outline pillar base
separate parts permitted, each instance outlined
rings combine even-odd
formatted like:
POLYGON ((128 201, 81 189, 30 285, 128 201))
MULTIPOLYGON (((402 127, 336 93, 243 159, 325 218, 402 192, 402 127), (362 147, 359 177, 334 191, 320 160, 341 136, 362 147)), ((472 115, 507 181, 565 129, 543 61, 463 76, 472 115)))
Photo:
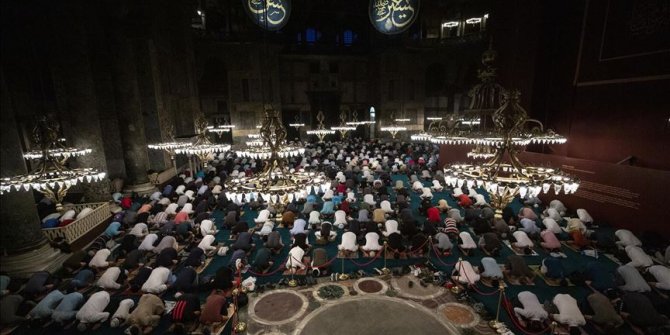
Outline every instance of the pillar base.
POLYGON ((47 271, 53 273, 61 267, 63 263, 70 255, 62 253, 57 249, 52 248, 47 242, 39 248, 29 251, 13 255, 4 256, 0 256, 0 260, 3 272, 7 272, 10 276, 22 278, 29 278, 34 272, 43 271, 47 271))
POLYGON ((130 193, 134 192, 140 195, 150 195, 154 192, 158 190, 153 183, 143 183, 143 184, 131 185, 126 185, 124 188, 123 193, 129 194, 130 193))

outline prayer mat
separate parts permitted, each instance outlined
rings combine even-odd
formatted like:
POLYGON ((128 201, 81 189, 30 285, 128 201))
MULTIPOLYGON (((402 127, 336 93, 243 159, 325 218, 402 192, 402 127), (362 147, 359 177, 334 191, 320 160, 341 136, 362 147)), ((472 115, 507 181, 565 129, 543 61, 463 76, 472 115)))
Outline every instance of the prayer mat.
MULTIPOLYGON (((307 268, 303 269, 299 269, 299 267, 293 275, 298 276, 305 276, 307 273, 307 268)), ((283 273, 284 276, 290 277, 291 275, 291 273, 289 269, 286 269, 283 273)))
POLYGON ((352 259, 358 259, 359 257, 358 251, 352 252, 349 253, 349 256, 345 256, 345 252, 340 250, 339 250, 337 254, 337 258, 352 259))
MULTIPOLYGON (((393 260, 397 259, 394 257, 394 252, 393 252, 389 250, 386 254, 386 259, 389 260, 393 260)), ((399 255, 401 257, 397 258, 400 260, 404 260, 408 259, 407 254, 406 252, 400 252, 399 255)))
POLYGON ((504 279, 510 284, 508 285, 519 286, 533 286, 536 284, 532 281, 529 283, 525 284, 521 282, 520 278, 513 278, 507 274, 504 270, 504 265, 499 264, 503 273, 504 279))
MULTIPOLYGON (((540 278, 549 286, 557 287, 561 286, 560 282, 562 281, 559 279, 555 279, 547 278, 541 271, 541 266, 539 265, 529 265, 529 268, 540 278)), ((565 279, 568 284, 567 286, 576 286, 566 277, 565 279)))
POLYGON ((207 267, 213 259, 213 257, 206 257, 206 258, 203 264, 197 268, 196 267, 196 272, 197 274, 201 274, 207 267))
MULTIPOLYGON (((478 282, 487 287, 493 288, 496 287, 492 285, 492 281, 481 278, 480 277, 480 281, 478 282)), ((507 287, 506 282, 505 284, 504 280, 500 279, 499 282, 502 283, 503 287, 507 287)))
POLYGON ((519 251, 511 245, 511 243, 507 240, 502 241, 504 242, 507 247, 513 251, 513 253, 519 256, 539 256, 539 254, 534 250, 533 249, 531 254, 526 254, 522 251, 519 251))
POLYGON ((374 251, 375 255, 373 257, 371 254, 372 251, 365 251, 361 249, 362 257, 365 258, 373 258, 377 256, 381 252, 383 252, 383 250, 378 250, 374 251))
MULTIPOLYGON (((623 263, 617 258, 614 255, 610 254, 601 254, 603 255, 610 260, 619 265, 623 265, 623 263)), ((662 264, 661 262, 660 264, 662 264)))

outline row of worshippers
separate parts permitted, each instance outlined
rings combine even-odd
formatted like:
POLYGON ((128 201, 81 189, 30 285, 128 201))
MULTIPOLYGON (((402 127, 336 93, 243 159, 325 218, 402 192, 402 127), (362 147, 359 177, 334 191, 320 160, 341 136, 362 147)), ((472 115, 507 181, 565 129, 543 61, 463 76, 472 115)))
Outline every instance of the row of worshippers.
MULTIPOLYGON (((52 324, 62 327, 70 327, 76 323, 79 330, 93 329, 108 321, 111 327, 129 326, 130 333, 147 333, 157 326, 165 307, 162 296, 167 293, 176 293, 177 303, 171 315, 178 331, 192 329, 200 323, 204 325, 218 324, 227 319, 235 271, 234 265, 222 267, 213 275, 203 277, 200 273, 214 254, 225 255, 228 247, 218 247, 215 236, 219 230, 211 217, 211 210, 222 205, 230 210, 227 202, 216 202, 217 195, 209 190, 219 187, 220 179, 212 173, 194 180, 190 177, 179 178, 172 184, 146 198, 122 197, 118 201, 123 210, 115 214, 107 229, 87 249, 76 252, 64 262, 63 268, 68 277, 61 281, 47 272, 40 272, 33 275, 17 295, 9 277, 2 277, 3 297, 2 325, 14 324, 28 320, 30 324, 52 324), (27 315, 16 314, 26 299, 37 303, 27 315), (124 299, 115 309, 115 296, 132 296, 142 294, 140 300, 124 299), (212 292, 201 307, 198 292, 212 292)), ((230 247, 233 251, 249 249, 241 239, 230 247)))

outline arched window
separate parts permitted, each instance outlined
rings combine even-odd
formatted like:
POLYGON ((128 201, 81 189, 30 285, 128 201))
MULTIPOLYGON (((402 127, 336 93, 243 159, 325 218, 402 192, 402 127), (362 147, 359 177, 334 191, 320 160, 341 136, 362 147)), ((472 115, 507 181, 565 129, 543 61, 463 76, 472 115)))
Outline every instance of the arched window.
POLYGON ((345 46, 349 46, 352 44, 353 44, 354 39, 354 35, 353 31, 349 30, 345 30, 343 34, 343 42, 345 46))
POLYGON ((312 28, 307 28, 305 35, 305 39, 307 43, 315 43, 317 40, 317 33, 316 29, 312 28))

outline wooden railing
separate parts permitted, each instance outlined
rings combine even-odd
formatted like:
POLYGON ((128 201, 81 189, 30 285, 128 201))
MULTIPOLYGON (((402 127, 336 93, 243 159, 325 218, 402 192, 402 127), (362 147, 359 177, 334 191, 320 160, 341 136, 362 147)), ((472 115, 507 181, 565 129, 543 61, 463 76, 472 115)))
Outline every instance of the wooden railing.
POLYGON ((102 202, 98 203, 87 203, 70 205, 65 208, 66 211, 72 209, 79 213, 85 208, 89 207, 89 208, 93 209, 88 215, 76 220, 64 227, 48 228, 41 229, 42 231, 49 240, 53 241, 60 237, 64 239, 69 244, 71 244, 93 229, 97 227, 111 217, 110 206, 108 202, 102 202))

